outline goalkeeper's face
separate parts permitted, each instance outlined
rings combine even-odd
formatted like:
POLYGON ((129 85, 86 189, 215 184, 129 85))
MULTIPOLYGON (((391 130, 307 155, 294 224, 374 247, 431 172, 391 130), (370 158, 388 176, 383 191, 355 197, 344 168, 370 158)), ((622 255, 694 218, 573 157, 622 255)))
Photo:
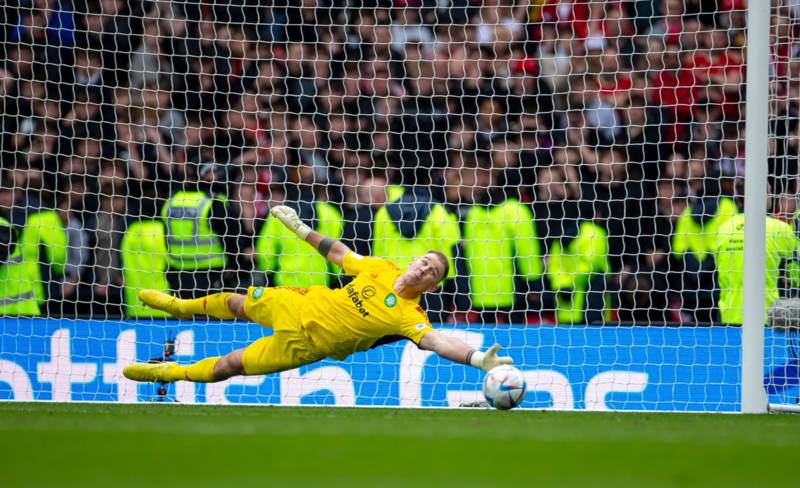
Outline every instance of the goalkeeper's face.
POLYGON ((441 257, 433 253, 427 253, 410 263, 403 275, 403 280, 406 285, 422 292, 435 290, 438 286, 438 283, 445 278, 447 264, 443 261, 441 257))

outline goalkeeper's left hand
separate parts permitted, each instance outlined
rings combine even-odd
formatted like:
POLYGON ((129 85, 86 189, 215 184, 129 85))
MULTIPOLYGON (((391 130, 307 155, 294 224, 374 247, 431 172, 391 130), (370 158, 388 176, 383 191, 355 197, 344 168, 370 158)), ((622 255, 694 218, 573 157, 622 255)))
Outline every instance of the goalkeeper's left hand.
POLYGON ((509 365, 513 364, 512 358, 507 356, 502 356, 498 357, 497 353, 499 349, 499 344, 495 343, 495 344, 484 353, 484 352, 477 351, 472 354, 470 358, 470 364, 487 372, 496 367, 502 365, 509 365))

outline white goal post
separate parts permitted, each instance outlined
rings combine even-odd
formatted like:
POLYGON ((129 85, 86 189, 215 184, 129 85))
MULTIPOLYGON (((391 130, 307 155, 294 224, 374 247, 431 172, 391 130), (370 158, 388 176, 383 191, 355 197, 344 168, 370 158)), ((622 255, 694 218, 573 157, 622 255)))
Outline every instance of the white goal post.
POLYGON ((767 411, 767 400, 764 388, 764 310, 766 252, 765 248, 766 232, 764 216, 767 212, 767 170, 764 162, 768 158, 769 61, 770 57, 769 35, 771 11, 771 2, 751 2, 748 6, 748 28, 747 91, 748 101, 746 111, 747 134, 746 145, 746 163, 748 170, 745 179, 745 240, 744 295, 742 333, 742 413, 762 413, 767 411))

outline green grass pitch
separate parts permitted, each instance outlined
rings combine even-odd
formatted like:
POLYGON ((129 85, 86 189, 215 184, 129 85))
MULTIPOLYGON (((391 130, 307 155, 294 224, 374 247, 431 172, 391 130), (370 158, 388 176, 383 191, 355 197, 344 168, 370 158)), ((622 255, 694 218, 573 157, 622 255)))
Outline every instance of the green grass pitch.
POLYGON ((343 487, 372 486, 388 487, 543 486, 573 487, 769 487, 800 486, 797 462, 800 444, 800 417, 784 415, 744 416, 732 415, 576 413, 511 411, 255 407, 214 407, 175 405, 123 405, 0 403, 0 487, 216 487, 284 486, 343 487))

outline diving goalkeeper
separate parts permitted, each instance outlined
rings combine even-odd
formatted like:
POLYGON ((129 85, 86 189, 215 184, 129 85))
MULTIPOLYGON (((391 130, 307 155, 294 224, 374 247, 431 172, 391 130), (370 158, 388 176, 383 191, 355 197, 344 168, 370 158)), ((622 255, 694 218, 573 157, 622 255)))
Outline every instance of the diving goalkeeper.
POLYGON ((356 352, 404 339, 412 340, 421 349, 433 351, 442 357, 488 371, 497 365, 513 363, 510 357, 497 357, 497 343, 485 352, 476 351, 458 339, 435 332, 419 304, 422 293, 434 290, 448 274, 448 261, 442 253, 431 251, 414 260, 404 272, 389 261, 358 255, 340 242, 315 231, 301 221, 293 209, 278 205, 271 210, 272 215, 354 279, 343 288, 334 290, 320 285, 307 289, 288 287, 249 287, 247 294, 219 293, 195 299, 181 299, 153 290, 142 290, 139 295, 142 301, 152 308, 167 311, 179 319, 188 319, 195 315, 204 315, 222 319, 237 318, 254 322, 274 330, 271 336, 263 337, 244 348, 235 350, 224 356, 207 358, 185 367, 172 362, 149 364, 133 363, 124 368, 125 378, 146 382, 173 382, 182 380, 196 382, 218 382, 237 375, 260 375, 288 370, 329 358, 341 360, 356 352))

